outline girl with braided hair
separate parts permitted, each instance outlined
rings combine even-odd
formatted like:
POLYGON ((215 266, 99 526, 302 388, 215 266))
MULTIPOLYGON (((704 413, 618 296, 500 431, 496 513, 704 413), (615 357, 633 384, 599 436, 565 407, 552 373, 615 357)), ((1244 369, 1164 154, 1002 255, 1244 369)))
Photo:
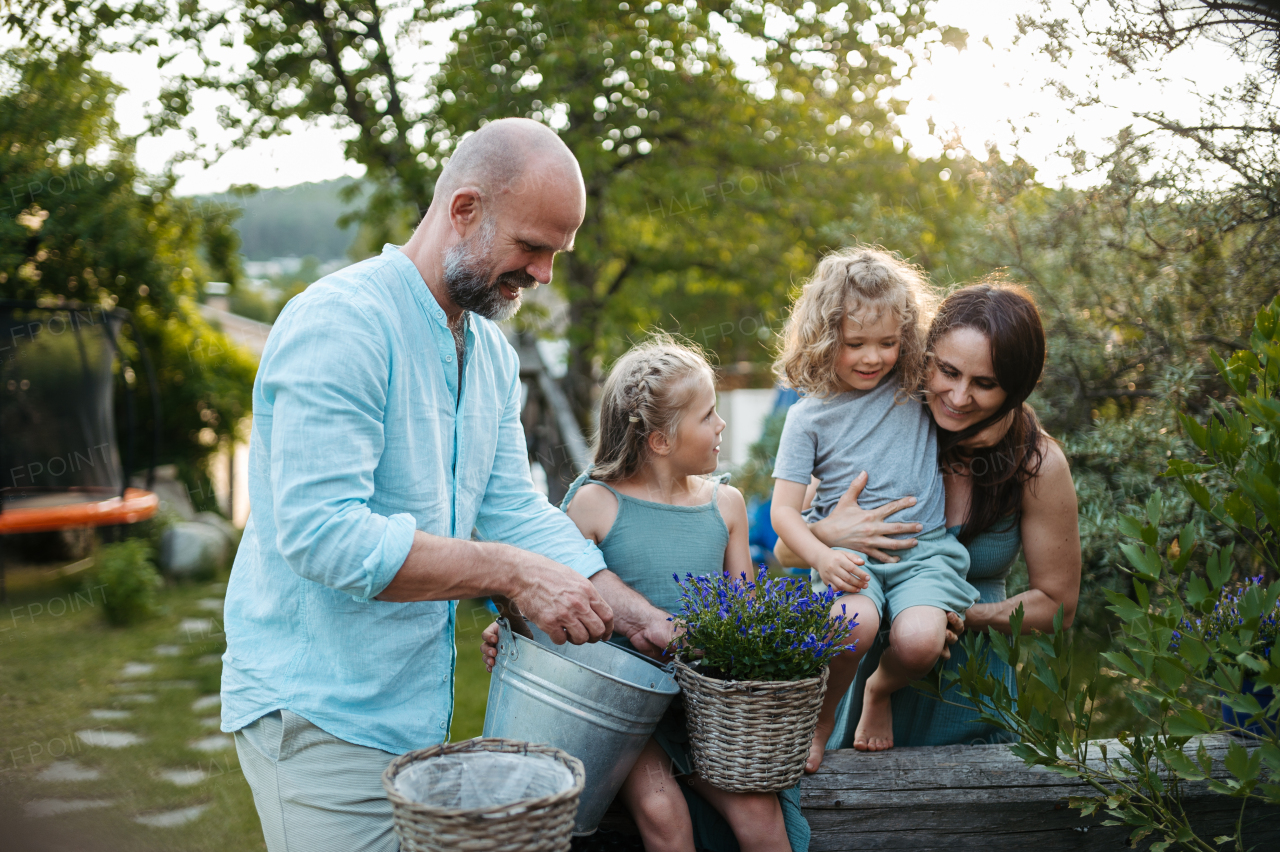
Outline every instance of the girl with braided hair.
MULTIPOLYGON (((609 569, 657 608, 673 613, 679 605, 679 587, 672 573, 716 574, 724 570, 754 579, 748 544, 748 520, 743 495, 714 476, 724 422, 718 415, 712 369, 700 351, 660 336, 632 349, 616 363, 604 385, 593 466, 572 484, 561 506, 584 534, 599 545, 609 569)), ((747 852, 807 851, 809 830, 799 810, 798 793, 730 793, 693 776, 682 704, 676 699, 618 793, 639 827, 647 851, 694 852, 695 847, 714 850, 738 847, 747 852)), ((628 647, 625 637, 610 640, 628 647)))

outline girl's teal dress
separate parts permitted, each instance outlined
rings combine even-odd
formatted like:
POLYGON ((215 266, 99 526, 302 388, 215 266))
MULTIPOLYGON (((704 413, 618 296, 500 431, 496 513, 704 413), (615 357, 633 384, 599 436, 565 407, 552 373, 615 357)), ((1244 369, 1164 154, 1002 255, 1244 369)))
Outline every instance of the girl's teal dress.
MULTIPOLYGON (((958 683, 943 691, 943 701, 910 686, 892 695, 893 745, 908 747, 1011 742, 1014 736, 1003 729, 976 722, 977 709, 960 696, 958 683)), ((980 603, 995 603, 1006 599, 1005 580, 1021 548, 1020 515, 1015 514, 1008 520, 978 534, 966 545, 971 559, 967 580, 981 592, 980 603)), ((875 670, 884 647, 888 625, 886 623, 875 643, 861 662, 856 680, 838 707, 836 725, 827 745, 828 749, 850 747, 861 714, 863 689, 867 678, 875 670)), ((1002 678, 1016 698, 1016 685, 1012 669, 988 651, 987 668, 991 674, 1002 678)), ((951 646, 952 657, 942 664, 944 670, 956 670, 968 659, 962 644, 951 646)), ((952 527, 947 532, 958 533, 961 527, 952 527)))
MULTIPOLYGON (((679 587, 672 574, 703 576, 722 572, 730 534, 717 506, 719 479, 709 503, 697 506, 676 506, 641 500, 617 492, 607 484, 590 478, 589 469, 571 485, 560 507, 566 509, 580 487, 588 482, 608 488, 619 501, 615 522, 599 545, 608 568, 655 606, 670 613, 679 611, 679 587)), ((727 822, 700 796, 681 783, 693 822, 695 845, 710 852, 738 852, 739 846, 727 822)), ((676 774, 691 775, 692 768, 682 700, 678 695, 653 736, 672 760, 676 774)), ((808 852, 810 829, 800 810, 799 786, 779 793, 786 829, 793 852, 808 852)), ((615 636, 611 641, 630 647, 625 637, 615 636)))

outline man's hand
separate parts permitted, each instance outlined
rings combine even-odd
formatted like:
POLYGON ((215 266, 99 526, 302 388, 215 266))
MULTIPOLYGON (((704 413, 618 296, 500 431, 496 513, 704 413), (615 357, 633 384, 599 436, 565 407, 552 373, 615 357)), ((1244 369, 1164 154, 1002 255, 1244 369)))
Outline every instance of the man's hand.
MULTIPOLYGON (((626 637, 637 651, 657 660, 668 659, 668 648, 673 638, 683 632, 682 626, 673 621, 667 621, 663 612, 663 618, 655 618, 626 637)), ((485 628, 482 637, 482 655, 487 671, 492 673, 498 653, 499 626, 496 621, 485 628)))
POLYGON ((589 579, 554 563, 544 566, 536 565, 524 576, 517 592, 511 596, 522 614, 546 633, 555 644, 563 644, 566 640, 575 645, 608 639, 613 629, 613 610, 589 579))
POLYGON ((814 566, 824 582, 838 591, 855 594, 868 587, 870 576, 859 567, 860 561, 855 555, 849 552, 827 549, 820 557, 814 566))
POLYGON ((951 650, 950 646, 954 645, 958 641, 960 636, 965 630, 965 626, 964 622, 958 614, 954 612, 948 612, 944 646, 941 655, 941 659, 948 660, 951 658, 951 650))

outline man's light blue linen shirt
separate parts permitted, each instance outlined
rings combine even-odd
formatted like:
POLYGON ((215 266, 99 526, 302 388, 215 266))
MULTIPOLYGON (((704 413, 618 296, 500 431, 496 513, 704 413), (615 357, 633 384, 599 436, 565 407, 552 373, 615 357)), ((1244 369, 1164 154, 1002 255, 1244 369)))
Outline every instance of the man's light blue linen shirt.
POLYGON ((605 567, 600 551, 532 486, 522 425, 518 357, 495 323, 470 315, 463 378, 459 389, 455 344, 444 315, 413 263, 392 245, 379 256, 325 277, 289 303, 270 333, 255 380, 249 478, 251 512, 234 565, 226 598, 222 730, 232 732, 275 710, 288 709, 343 740, 400 754, 446 740, 453 710, 454 602, 393 603, 373 600, 393 578, 409 553, 415 529, 439 536, 504 542, 545 555, 588 577, 605 567))

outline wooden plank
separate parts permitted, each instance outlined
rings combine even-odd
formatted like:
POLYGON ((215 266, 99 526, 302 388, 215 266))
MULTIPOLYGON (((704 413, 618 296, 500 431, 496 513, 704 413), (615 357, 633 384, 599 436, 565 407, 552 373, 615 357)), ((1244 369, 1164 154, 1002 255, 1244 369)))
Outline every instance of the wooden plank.
MULTIPOLYGON (((1004 745, 961 745, 925 748, 900 748, 872 754, 843 749, 829 752, 820 771, 802 782, 802 806, 813 833, 810 852, 864 852, 868 850, 942 850, 971 849, 1046 852, 1124 847, 1131 828, 1100 826, 1105 817, 1084 818, 1067 806, 1067 796, 1091 794, 1091 789, 1077 779, 1065 779, 1041 767, 1028 767, 1004 745)), ((1230 833, 1239 814, 1239 801, 1208 792, 1204 783, 1186 786, 1183 803, 1202 837, 1230 833)), ((1280 808, 1251 807, 1246 813, 1246 841, 1256 849, 1280 848, 1280 808)), ((1204 737, 1203 742, 1219 768, 1231 738, 1225 736, 1204 737)), ((1123 749, 1116 740, 1106 744, 1113 758, 1123 749)), ((1090 747, 1090 761, 1101 760, 1101 748, 1090 747)))

